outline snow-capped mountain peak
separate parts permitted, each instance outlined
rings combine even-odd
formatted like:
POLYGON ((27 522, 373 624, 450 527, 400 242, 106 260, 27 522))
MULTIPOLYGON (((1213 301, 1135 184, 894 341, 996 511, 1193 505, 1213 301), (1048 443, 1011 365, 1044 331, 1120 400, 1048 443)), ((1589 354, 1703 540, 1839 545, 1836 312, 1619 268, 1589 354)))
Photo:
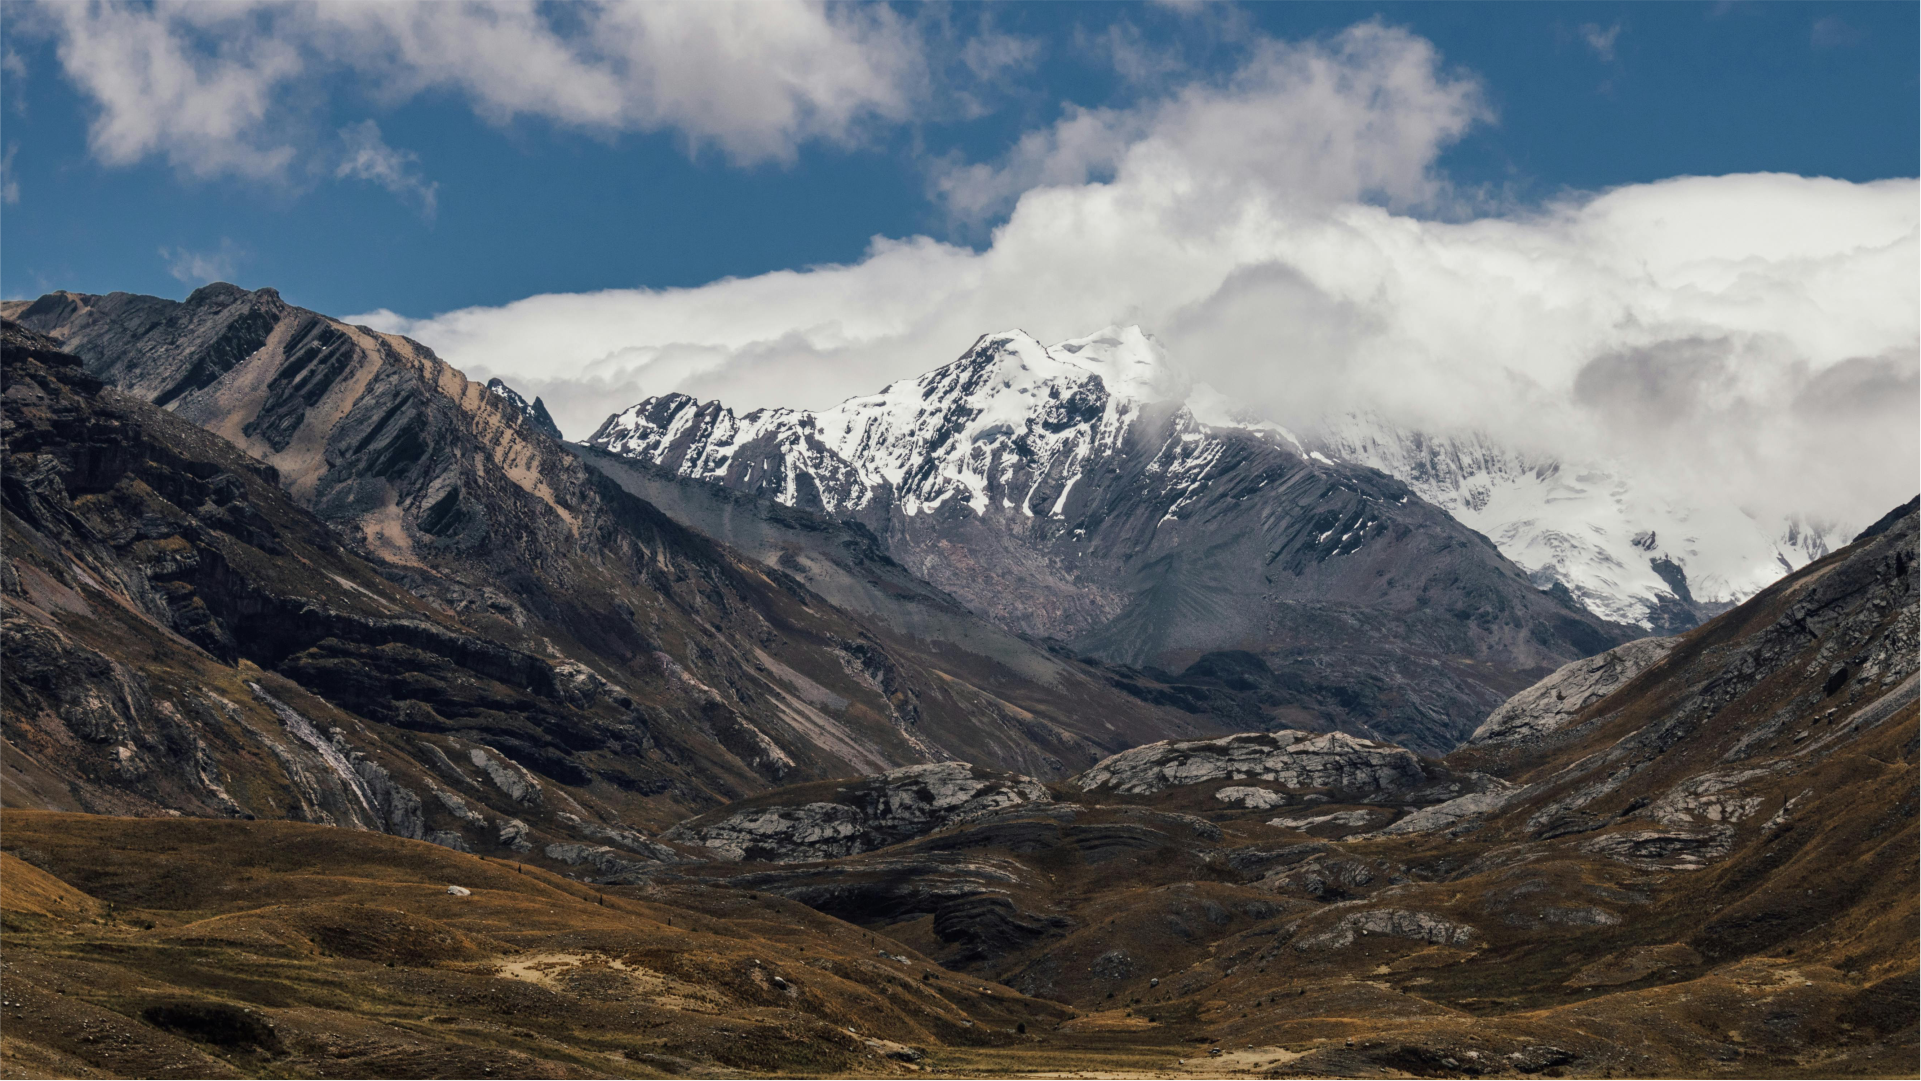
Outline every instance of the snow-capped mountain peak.
POLYGON ((1184 370, 1173 363, 1160 343, 1135 324, 1123 327, 1109 326, 1094 334, 1061 342, 1047 349, 1049 357, 1083 368, 1099 376, 1111 394, 1147 402, 1186 400, 1191 391, 1193 383, 1184 370))
POLYGON ((907 516, 938 510, 953 499, 984 515, 994 498, 1028 516, 1056 511, 1059 498, 1038 507, 1033 500, 1046 480, 1072 478, 1078 461, 1116 445, 1145 405, 1182 401, 1190 386, 1152 337, 1133 326, 1115 327, 1049 347, 1020 329, 984 335, 956 360, 925 374, 816 412, 768 408, 737 417, 718 403, 701 403, 680 394, 651 398, 611 418, 588 441, 604 449, 665 464, 681 473, 769 491, 784 503, 818 502, 828 513, 843 514, 863 509, 887 493, 907 516))

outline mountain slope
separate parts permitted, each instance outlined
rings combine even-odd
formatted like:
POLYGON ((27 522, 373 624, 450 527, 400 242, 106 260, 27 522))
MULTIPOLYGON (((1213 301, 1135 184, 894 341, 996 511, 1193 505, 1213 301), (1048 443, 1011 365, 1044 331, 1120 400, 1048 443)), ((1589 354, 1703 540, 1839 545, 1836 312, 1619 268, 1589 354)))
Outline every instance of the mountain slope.
POLYGON ((986 336, 949 366, 826 411, 762 410, 742 416, 677 394, 649 400, 609 419, 589 444, 663 469, 861 523, 910 571, 1011 631, 1056 639, 1111 662, 1179 671, 1214 653, 1254 658, 1249 685, 1273 724, 1344 726, 1432 751, 1448 750, 1506 696, 1559 664, 1621 641, 1624 631, 1540 593, 1487 542, 1385 475, 1304 453, 1283 431, 1210 427, 1179 401, 1187 393, 1153 342, 1134 327, 1045 347, 1019 331, 986 336))
POLYGON ((534 411, 512 395, 471 382, 414 342, 346 325, 286 304, 272 291, 209 285, 181 304, 152 297, 49 294, 20 313, 83 355, 89 370, 235 441, 273 466, 290 495, 330 524, 406 589, 520 650, 579 667, 610 686, 667 688, 704 741, 717 776, 700 799, 738 795, 777 780, 835 776, 952 757, 1055 777, 1142 739, 1206 728, 1189 716, 1131 698, 1059 662, 1031 674, 961 649, 945 651, 919 637, 868 624, 811 594, 788 575, 740 556, 683 527, 583 462, 542 430, 534 411))

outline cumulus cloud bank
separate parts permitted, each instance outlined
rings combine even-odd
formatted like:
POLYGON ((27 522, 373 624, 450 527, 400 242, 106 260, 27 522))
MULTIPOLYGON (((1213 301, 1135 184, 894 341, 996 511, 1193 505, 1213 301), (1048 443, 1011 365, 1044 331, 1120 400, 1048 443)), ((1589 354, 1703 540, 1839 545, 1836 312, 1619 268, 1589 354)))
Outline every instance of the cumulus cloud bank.
POLYGON ((1477 217, 1416 216, 1451 197, 1436 156, 1486 113, 1473 79, 1446 71, 1428 41, 1370 22, 1321 43, 1267 45, 1230 79, 1190 84, 1128 112, 1072 111, 995 162, 937 167, 939 189, 963 211, 1015 200, 983 251, 922 238, 875 238, 859 263, 731 279, 696 288, 550 295, 412 320, 381 311, 355 318, 417 337, 471 372, 502 375, 546 399, 570 436, 584 436, 615 406, 674 389, 737 406, 823 406, 948 361, 983 332, 1017 326, 1052 341, 1120 322, 1148 327, 1191 372, 1262 416, 1309 429, 1327 413, 1367 408, 1421 430, 1480 430, 1526 450, 1633 461, 1687 495, 1739 502, 1756 514, 1798 513, 1864 523, 1918 488, 1918 185, 1905 179, 1862 184, 1786 175, 1683 177, 1477 217))
POLYGON ((583 3, 551 6, 520 0, 497 3, 205 3, 162 0, 149 6, 113 2, 54 4, 18 12, 13 30, 52 35, 66 77, 97 107, 88 138, 94 157, 113 166, 162 156, 183 175, 297 182, 305 171, 373 179, 431 208, 432 187, 409 171, 395 172, 398 152, 380 145, 384 159, 373 159, 358 126, 342 133, 348 145, 326 162, 329 144, 311 115, 325 79, 349 75, 377 102, 390 105, 430 91, 456 95, 492 123, 530 117, 598 133, 675 131, 694 152, 711 147, 736 164, 791 161, 805 140, 853 142, 869 122, 901 121, 924 90, 923 42, 886 6, 829 7, 813 0, 772 3, 583 3))

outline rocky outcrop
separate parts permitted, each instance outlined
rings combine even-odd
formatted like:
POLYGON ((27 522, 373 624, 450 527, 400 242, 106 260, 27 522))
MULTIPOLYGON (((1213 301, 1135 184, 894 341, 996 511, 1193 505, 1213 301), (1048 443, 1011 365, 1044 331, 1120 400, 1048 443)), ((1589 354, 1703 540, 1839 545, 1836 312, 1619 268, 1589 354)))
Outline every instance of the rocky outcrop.
POLYGON ((1226 780, 1255 780, 1273 782, 1292 790, 1324 789, 1360 795, 1411 791, 1429 779, 1420 757, 1401 747, 1358 738, 1339 732, 1318 734, 1283 729, 1279 732, 1242 734, 1215 740, 1155 743, 1123 752, 1104 760, 1071 782, 1085 791, 1109 791, 1126 795, 1150 795, 1170 788, 1226 780))
POLYGON ((1492 713, 1471 735, 1467 743, 1475 745, 1531 740, 1561 729, 1585 710, 1670 654, 1679 639, 1656 637, 1633 641, 1588 658, 1570 662, 1539 682, 1514 696, 1492 713))
POLYGON ((1499 784, 1484 791, 1470 793, 1432 806, 1417 809, 1379 831, 1379 835, 1388 836, 1440 831, 1456 828, 1500 809, 1524 793, 1510 785, 1499 784))
POLYGON ((1329 929, 1298 939, 1294 948, 1303 951, 1340 949, 1353 945, 1359 936, 1378 935, 1421 941, 1440 946, 1464 946, 1473 943, 1478 935, 1473 927, 1453 922, 1427 913, 1397 909, 1375 909, 1342 916, 1329 929))
POLYGON ((996 773, 963 763, 939 763, 904 768, 833 786, 805 786, 788 798, 772 802, 750 801, 747 807, 676 826, 666 839, 703 846, 735 861, 794 862, 846 856, 894 844, 1015 806, 1051 801, 1046 788, 1030 778, 996 773))
POLYGON ((1363 828, 1380 818, 1383 812, 1367 809, 1357 809, 1317 815, 1284 817, 1269 820, 1268 824, 1276 827, 1303 831, 1324 825, 1353 829, 1363 828))
POLYGON ((562 433, 539 397, 535 397, 531 403, 501 379, 495 376, 486 383, 487 388, 525 416, 536 429, 557 441, 562 439, 562 433))

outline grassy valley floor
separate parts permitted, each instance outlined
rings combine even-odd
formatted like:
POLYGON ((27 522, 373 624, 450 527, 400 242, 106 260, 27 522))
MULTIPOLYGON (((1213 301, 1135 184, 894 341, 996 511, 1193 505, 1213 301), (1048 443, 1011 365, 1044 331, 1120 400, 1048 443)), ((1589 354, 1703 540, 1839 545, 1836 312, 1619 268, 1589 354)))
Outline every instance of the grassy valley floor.
POLYGON ((371 833, 293 823, 122 818, 8 810, 4 815, 1 1069, 7 1077, 641 1077, 696 1076, 1193 1077, 1292 1076, 1913 1076, 1914 1034, 1898 1028, 1914 1003, 1877 1003, 1842 972, 1785 958, 1750 958, 1659 987, 1627 981, 1611 993, 1569 995, 1575 1002, 1506 1012, 1437 1007, 1408 994, 1401 974, 1327 973, 1247 1008, 1213 1000, 1120 1008, 1082 1011, 936 966, 899 942, 772 895, 718 886, 595 888, 548 871, 371 833), (1759 1048, 1782 1017, 1821 1018, 1825 1034, 1798 1053, 1759 1048))

